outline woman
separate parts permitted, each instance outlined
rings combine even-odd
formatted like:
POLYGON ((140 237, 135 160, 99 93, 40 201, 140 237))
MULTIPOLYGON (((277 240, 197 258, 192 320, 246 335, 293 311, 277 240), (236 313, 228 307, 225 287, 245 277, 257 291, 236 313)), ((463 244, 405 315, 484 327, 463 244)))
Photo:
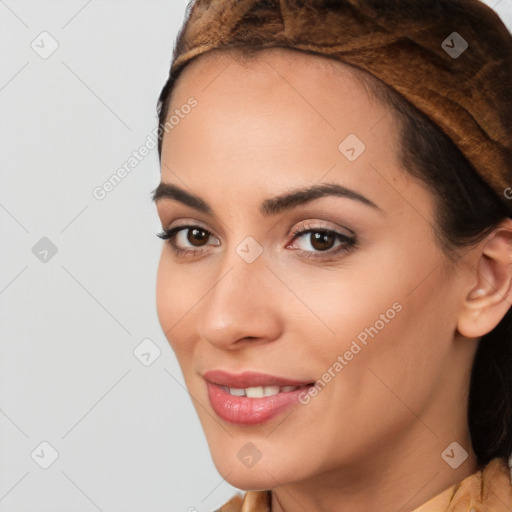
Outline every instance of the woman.
POLYGON ((512 313, 512 222, 510 218, 512 190, 512 37, 496 14, 477 0, 399 1, 200 0, 188 6, 186 20, 178 36, 169 78, 159 98, 161 181, 154 195, 165 238, 157 278, 157 306, 160 323, 177 357, 219 473, 232 485, 245 491, 222 506, 220 511, 260 511, 499 512, 512 509, 512 490, 508 462, 512 452, 512 313))

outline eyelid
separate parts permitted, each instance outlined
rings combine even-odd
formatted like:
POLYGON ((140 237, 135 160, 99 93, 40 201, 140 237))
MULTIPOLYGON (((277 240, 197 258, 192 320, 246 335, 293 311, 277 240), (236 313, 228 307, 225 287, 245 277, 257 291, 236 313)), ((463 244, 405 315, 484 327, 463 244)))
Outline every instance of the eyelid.
POLYGON ((356 234, 353 230, 345 226, 336 224, 334 225, 323 225, 323 223, 327 221, 311 220, 308 219, 301 221, 294 227, 289 231, 288 236, 290 236, 300 231, 316 230, 321 231, 329 231, 338 232, 341 230, 345 230, 350 233, 344 233, 339 233, 350 238, 355 238, 356 234))
MULTIPOLYGON (((355 238, 356 234, 353 230, 345 226, 340 225, 330 226, 318 224, 327 221, 314 221, 306 219, 292 225, 292 227, 288 230, 286 237, 292 237, 291 241, 293 240, 296 234, 300 231, 305 231, 312 229, 337 232, 341 229, 347 230, 350 234, 339 233, 348 237, 349 238, 355 238)), ((214 231, 204 225, 196 219, 181 219, 175 223, 177 224, 171 224, 167 227, 163 228, 165 232, 172 230, 177 230, 177 228, 190 228, 199 227, 218 239, 220 238, 214 231)))
POLYGON ((344 228, 354 234, 349 235, 342 233, 337 229, 328 228, 320 225, 314 225, 306 224, 293 229, 291 241, 285 246, 288 248, 294 244, 296 240, 316 232, 325 232, 332 233, 338 245, 325 251, 313 251, 297 248, 295 250, 303 254, 306 258, 317 259, 324 262, 330 258, 335 259, 339 259, 341 254, 347 254, 355 249, 359 246, 358 238, 350 228, 344 228))
MULTIPOLYGON (((334 228, 320 225, 310 221, 303 221, 300 225, 292 229, 292 237, 290 241, 288 233, 285 249, 288 249, 298 238, 305 237, 309 234, 316 232, 328 232, 333 234, 335 239, 339 244, 324 251, 310 250, 296 248, 293 250, 301 254, 301 258, 314 260, 318 260, 319 262, 336 261, 359 247, 359 243, 358 238, 353 230, 344 226, 342 228, 350 232, 350 236, 339 231, 340 227, 334 228)), ((197 247, 181 247, 175 243, 174 238, 183 231, 198 228, 208 233, 208 238, 212 237, 216 238, 218 242, 215 246, 221 245, 220 241, 217 236, 208 229, 199 224, 195 221, 189 223, 183 221, 166 229, 161 233, 156 235, 165 240, 169 245, 177 257, 188 258, 193 258, 210 252, 207 248, 209 244, 197 247)))
POLYGON ((168 226, 164 228, 167 231, 172 230, 176 228, 183 228, 187 227, 191 228, 198 227, 206 231, 218 239, 220 238, 214 231, 196 219, 192 219, 184 218, 186 219, 181 219, 175 223, 172 223, 168 226))

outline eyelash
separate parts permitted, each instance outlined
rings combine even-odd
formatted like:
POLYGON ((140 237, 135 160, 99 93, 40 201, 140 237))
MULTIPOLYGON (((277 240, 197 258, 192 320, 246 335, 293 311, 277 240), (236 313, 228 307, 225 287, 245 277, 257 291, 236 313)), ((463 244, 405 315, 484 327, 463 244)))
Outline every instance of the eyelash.
MULTIPOLYGON (((324 258, 334 256, 343 252, 348 253, 354 250, 357 245, 357 241, 356 237, 351 237, 335 231, 321 227, 314 227, 307 225, 307 229, 298 228, 292 232, 292 242, 301 236, 311 233, 334 234, 335 240, 343 243, 335 249, 331 249, 324 251, 309 251, 298 249, 306 258, 324 258)), ((197 249, 186 249, 176 246, 172 239, 179 231, 197 228, 211 235, 209 231, 197 225, 183 225, 169 229, 165 229, 156 236, 168 242, 174 252, 177 256, 185 257, 189 254, 196 255, 206 252, 206 250, 201 248, 197 249)))

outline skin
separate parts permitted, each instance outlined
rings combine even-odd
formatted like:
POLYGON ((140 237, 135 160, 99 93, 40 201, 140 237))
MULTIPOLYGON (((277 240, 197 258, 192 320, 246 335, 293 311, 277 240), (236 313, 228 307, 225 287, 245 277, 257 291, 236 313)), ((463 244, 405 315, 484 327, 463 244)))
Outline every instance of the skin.
POLYGON ((203 198, 215 212, 211 216, 167 197, 157 201, 158 214, 164 229, 191 222, 212 234, 209 239, 195 241, 189 230, 183 230, 174 241, 183 248, 206 250, 202 255, 176 257, 169 242, 164 242, 157 277, 157 309, 160 323, 178 360, 219 474, 239 489, 272 489, 272 511, 410 511, 478 469, 466 419, 470 370, 480 336, 492 329, 509 309, 511 277, 510 221, 506 221, 475 247, 460 253, 455 267, 435 242, 433 196, 400 166, 398 126, 389 108, 376 101, 346 65, 287 50, 272 48, 243 64, 226 52, 207 52, 185 68, 173 93, 170 113, 194 96, 199 104, 163 138, 161 178, 203 198), (307 405, 299 404, 260 426, 232 425, 214 415, 202 375, 208 369, 223 369, 235 373, 247 369, 298 379, 317 381, 349 349, 353 340, 397 302, 403 307, 307 405), (342 184, 376 203, 377 209, 350 198, 325 196, 269 218, 258 212, 261 201, 299 187, 328 182, 342 184), (357 247, 331 255, 342 244, 334 241, 323 253, 307 233, 293 240, 292 229, 312 226, 357 236, 357 247), (366 149, 355 161, 349 161, 337 147, 351 132, 364 142, 366 149), (454 440, 468 452, 468 458, 455 470, 444 461, 441 454, 454 440), (264 250, 253 263, 245 262, 235 248, 250 235, 264 250), (249 469, 236 455, 249 441, 261 452, 261 459, 249 469), (307 259, 299 250, 320 256, 307 259))

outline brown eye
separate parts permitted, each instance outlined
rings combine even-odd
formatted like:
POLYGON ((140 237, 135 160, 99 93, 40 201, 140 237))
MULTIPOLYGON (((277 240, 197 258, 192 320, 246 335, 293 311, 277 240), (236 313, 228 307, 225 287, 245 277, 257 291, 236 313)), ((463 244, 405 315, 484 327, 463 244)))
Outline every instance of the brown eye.
POLYGON ((216 241, 211 245, 220 245, 219 240, 211 233, 207 230, 197 225, 189 225, 187 226, 179 226, 169 229, 165 229, 157 235, 161 239, 166 240, 177 255, 187 255, 198 254, 206 252, 209 239, 212 238, 216 241))
POLYGON ((310 237, 311 245, 315 250, 324 251, 332 248, 336 239, 333 232, 322 231, 310 232, 311 238, 310 237))
POLYGON ((186 231, 188 232, 187 237, 187 241, 196 246, 200 246, 205 245, 201 242, 207 242, 209 237, 209 232, 203 229, 192 228, 188 228, 186 231))
POLYGON ((309 258, 316 258, 327 257, 331 255, 346 253, 352 250, 356 247, 356 237, 347 235, 328 229, 318 227, 316 228, 308 225, 306 230, 299 228, 293 232, 293 246, 297 247, 301 254, 309 258))

